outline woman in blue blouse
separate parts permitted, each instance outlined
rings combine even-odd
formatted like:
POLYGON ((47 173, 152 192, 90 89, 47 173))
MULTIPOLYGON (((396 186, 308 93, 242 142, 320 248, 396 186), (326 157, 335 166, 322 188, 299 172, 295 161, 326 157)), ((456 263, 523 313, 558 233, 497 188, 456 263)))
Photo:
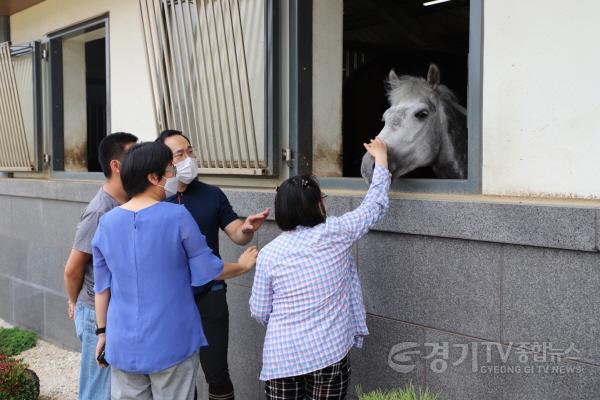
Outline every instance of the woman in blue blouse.
POLYGON ((275 201, 275 218, 278 225, 284 232, 263 248, 259 254, 250 301, 251 315, 267 327, 263 351, 263 364, 260 379, 266 381, 265 389, 268 400, 306 399, 323 400, 345 400, 350 376, 350 364, 347 356, 352 346, 361 347, 363 337, 368 335, 360 284, 352 254, 352 246, 387 212, 390 176, 387 166, 387 149, 382 141, 376 139, 365 145, 368 152, 376 158, 372 182, 366 197, 358 208, 339 217, 327 217, 322 193, 316 180, 310 176, 289 177, 278 189, 275 201))
POLYGON ((97 355, 102 366, 111 365, 111 395, 113 399, 193 399, 198 366, 197 349, 207 345, 192 292, 192 286, 200 286, 214 279, 226 279, 249 271, 255 264, 257 253, 255 246, 246 250, 236 264, 223 262, 212 253, 193 218, 184 207, 164 202, 166 180, 175 176, 171 150, 164 144, 152 142, 137 145, 130 149, 122 163, 120 172, 124 187, 131 200, 107 213, 101 220, 93 240, 93 254, 98 332, 99 336, 97 355))

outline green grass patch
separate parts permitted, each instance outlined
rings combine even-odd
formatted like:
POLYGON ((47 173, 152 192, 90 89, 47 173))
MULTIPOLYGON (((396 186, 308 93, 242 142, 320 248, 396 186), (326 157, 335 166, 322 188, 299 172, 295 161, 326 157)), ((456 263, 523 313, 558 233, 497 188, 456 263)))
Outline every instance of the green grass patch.
POLYGON ((438 395, 426 389, 415 388, 411 383, 408 386, 402 389, 396 389, 388 391, 377 390, 367 393, 363 393, 359 386, 357 390, 359 396, 359 400, 439 400, 438 395))
POLYGON ((13 356, 18 355, 22 352, 33 347, 37 344, 37 336, 35 332, 19 328, 0 328, 0 353, 9 356, 13 356))

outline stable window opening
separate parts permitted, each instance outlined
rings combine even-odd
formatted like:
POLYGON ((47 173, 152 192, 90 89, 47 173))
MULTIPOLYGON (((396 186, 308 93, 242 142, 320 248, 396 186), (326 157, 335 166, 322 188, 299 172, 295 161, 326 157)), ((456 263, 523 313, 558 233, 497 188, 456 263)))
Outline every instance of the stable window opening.
POLYGON ((54 171, 79 172, 102 172, 97 156, 99 143, 109 132, 109 113, 108 34, 108 17, 103 17, 49 35, 50 57, 50 69, 52 113, 53 161, 54 171))
POLYGON ((434 3, 412 0, 334 0, 326 2, 312 1, 312 38, 312 105, 311 172, 320 177, 326 186, 345 188, 364 188, 373 167, 361 144, 378 135, 387 142, 394 190, 403 191, 477 192, 480 187, 481 51, 482 0, 452 0, 434 3))

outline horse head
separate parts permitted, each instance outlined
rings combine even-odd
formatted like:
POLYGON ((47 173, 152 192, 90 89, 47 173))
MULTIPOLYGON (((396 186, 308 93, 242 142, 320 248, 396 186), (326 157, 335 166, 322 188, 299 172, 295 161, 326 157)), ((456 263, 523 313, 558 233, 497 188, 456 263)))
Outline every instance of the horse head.
MULTIPOLYGON (((454 95, 448 88, 440 84, 440 70, 433 63, 429 68, 427 79, 410 76, 398 77, 392 69, 387 80, 389 107, 383 114, 384 127, 377 136, 387 144, 389 169, 393 178, 397 178, 419 167, 431 166, 437 177, 444 178, 464 179, 466 175, 466 153, 467 137, 465 109, 458 104, 454 95)), ((361 175, 370 183, 374 166, 374 158, 365 152, 361 167, 361 175)))

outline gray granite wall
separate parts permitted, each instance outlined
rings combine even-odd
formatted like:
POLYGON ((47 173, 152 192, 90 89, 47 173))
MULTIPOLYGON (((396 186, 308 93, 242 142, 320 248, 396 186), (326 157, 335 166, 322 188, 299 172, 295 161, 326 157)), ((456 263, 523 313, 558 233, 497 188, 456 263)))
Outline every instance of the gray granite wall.
MULTIPOLYGON (((444 399, 600 399, 600 292, 599 213, 598 208, 477 201, 441 201, 393 199, 388 217, 356 245, 355 251, 362 282, 370 333, 362 350, 352 350, 352 386, 361 385, 364 390, 399 387, 411 382, 438 391, 444 399)), ((0 318, 31 328, 50 340, 70 348, 79 348, 72 324, 66 317, 66 299, 63 293, 62 272, 79 215, 99 185, 92 183, 0 179, 0 318)), ((264 330, 248 316, 248 302, 253 278, 252 274, 229 281, 228 295, 231 317, 230 362, 238 398, 248 400, 264 398, 258 378, 264 330)), ((243 216, 271 205, 274 193, 239 190, 225 190, 235 208, 243 216)), ((338 215, 358 205, 361 198, 331 196, 327 199, 329 214, 338 215)), ((270 220, 255 237, 254 243, 262 247, 278 234, 277 226, 270 220)), ((242 250, 223 238, 220 251, 225 259, 234 260, 242 250)))

